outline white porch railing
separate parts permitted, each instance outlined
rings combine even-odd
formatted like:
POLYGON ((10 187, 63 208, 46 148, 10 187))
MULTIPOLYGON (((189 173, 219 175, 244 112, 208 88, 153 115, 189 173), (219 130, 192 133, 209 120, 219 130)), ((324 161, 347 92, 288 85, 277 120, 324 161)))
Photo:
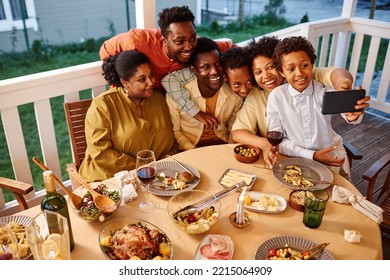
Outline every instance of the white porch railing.
MULTIPOLYGON (((50 98, 63 96, 64 101, 75 101, 80 99, 79 92, 86 89, 90 89, 93 97, 106 90, 106 81, 102 78, 101 61, 50 71, 0 81, 0 112, 13 169, 16 179, 28 183, 33 184, 32 174, 30 166, 32 162, 27 155, 27 151, 22 129, 18 106, 26 104, 33 103, 34 107, 38 131, 43 158, 45 165, 50 167, 57 176, 57 177, 62 178, 55 135, 55 131, 50 102, 50 98)), ((0 216, 12 213, 18 211, 18 207, 15 201, 7 203, 4 200, 3 193, 0 191, 0 216)), ((36 192, 26 196, 29 206, 39 203, 43 192, 36 192)), ((64 183, 69 186, 69 181, 64 183)))
MULTIPOLYGON (((51 168, 58 177, 62 178, 51 108, 50 103, 50 98, 63 96, 64 101, 79 100, 79 92, 88 89, 92 89, 92 97, 105 90, 106 83, 101 74, 101 61, 82 65, 0 81, 0 112, 15 177, 18 180, 33 184, 31 169, 32 160, 28 158, 18 110, 18 106, 30 103, 34 104, 36 119, 44 163, 51 168)), ((269 34, 281 37, 299 35, 308 37, 320 54, 317 59, 320 66, 334 65, 347 68, 356 77, 364 37, 371 39, 365 68, 362 86, 373 97, 369 105, 373 108, 390 114, 390 104, 385 100, 389 90, 390 68, 390 49, 389 45, 390 33, 390 23, 359 18, 338 17, 330 19, 301 24, 269 34), (385 47, 387 51, 386 57, 382 68, 379 86, 376 92, 370 89, 374 74, 376 61, 381 40, 385 42, 385 47), (349 67, 346 63, 350 46, 352 50, 349 67), (354 40, 350 39, 354 36, 354 40)), ((11 214, 17 212, 18 208, 15 202, 5 203, 2 193, 0 191, 0 216, 11 214)), ((37 192, 26 197, 30 206, 39 203, 43 192, 37 192)), ((248 41, 239 43, 243 46, 248 41)))

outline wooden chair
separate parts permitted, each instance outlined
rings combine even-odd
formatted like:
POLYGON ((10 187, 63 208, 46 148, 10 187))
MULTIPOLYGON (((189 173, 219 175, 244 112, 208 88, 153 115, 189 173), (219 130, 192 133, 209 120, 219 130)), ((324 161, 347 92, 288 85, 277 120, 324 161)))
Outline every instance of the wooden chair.
POLYGON ((0 188, 8 190, 12 192, 19 204, 21 210, 25 210, 29 208, 24 196, 25 195, 31 192, 34 188, 32 185, 22 182, 11 179, 0 177, 0 188))
POLYGON ((389 166, 390 160, 390 153, 387 153, 374 163, 362 176, 362 178, 368 181, 367 195, 367 199, 372 202, 379 206, 384 210, 383 215, 383 221, 380 225, 382 231, 386 233, 390 233, 390 186, 389 188, 390 180, 390 168, 385 168, 389 166))
MULTIPOLYGON (((85 135, 85 119, 87 111, 90 106, 92 99, 83 100, 72 102, 64 102, 64 108, 71 145, 74 162, 67 165, 75 170, 78 170, 85 155, 87 145, 85 135)), ((81 185, 71 178, 70 178, 73 188, 81 185)))
POLYGON ((347 155, 349 162, 350 167, 352 168, 352 161, 355 160, 359 160, 363 158, 363 156, 352 144, 345 140, 343 140, 343 143, 347 153, 347 155))

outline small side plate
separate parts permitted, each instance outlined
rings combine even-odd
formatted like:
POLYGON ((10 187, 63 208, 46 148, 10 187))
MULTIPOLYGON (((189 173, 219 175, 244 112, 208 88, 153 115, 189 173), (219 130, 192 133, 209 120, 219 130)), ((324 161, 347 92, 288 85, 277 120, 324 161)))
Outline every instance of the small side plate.
POLYGON ((233 256, 234 252, 234 243, 230 237, 226 235, 216 234, 208 234, 201 240, 198 246, 194 256, 194 260, 231 260, 233 256), (225 242, 227 246, 230 246, 230 250, 221 255, 216 254, 214 257, 207 257, 202 255, 202 250, 205 250, 205 252, 211 252, 210 242, 210 238, 214 238, 213 237, 217 240, 221 240, 221 242, 225 242))
MULTIPOLYGON (((220 178, 218 182, 220 184, 224 187, 227 188, 232 186, 244 180, 247 182, 247 190, 251 189, 256 179, 256 175, 254 174, 249 173, 233 169, 227 169, 220 178)), ((242 189, 241 189, 237 191, 242 191, 242 189)))
POLYGON ((274 194, 265 193, 259 192, 250 191, 246 193, 252 198, 250 199, 258 201, 264 198, 268 200, 269 200, 273 197, 278 202, 278 206, 274 210, 270 210, 270 208, 265 207, 265 209, 260 209, 260 208, 256 206, 244 205, 245 209, 256 212, 264 213, 268 213, 272 214, 283 212, 286 208, 287 207, 287 203, 286 199, 278 195, 274 194))

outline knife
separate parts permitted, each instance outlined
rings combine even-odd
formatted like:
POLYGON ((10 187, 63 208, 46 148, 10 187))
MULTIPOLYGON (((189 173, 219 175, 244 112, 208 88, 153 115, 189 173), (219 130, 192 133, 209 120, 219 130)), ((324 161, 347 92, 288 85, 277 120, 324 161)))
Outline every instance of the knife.
POLYGON ((197 176, 194 174, 194 173, 187 168, 180 162, 177 160, 172 156, 169 158, 171 158, 181 167, 186 171, 194 176, 194 178, 199 180, 201 178, 197 176))

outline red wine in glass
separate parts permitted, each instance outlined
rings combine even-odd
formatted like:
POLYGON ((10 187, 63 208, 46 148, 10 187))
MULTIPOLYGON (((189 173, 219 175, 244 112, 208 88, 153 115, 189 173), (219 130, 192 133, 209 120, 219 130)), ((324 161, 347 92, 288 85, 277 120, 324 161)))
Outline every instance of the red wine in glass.
POLYGON ((155 153, 151 150, 142 150, 137 153, 136 165, 137 175, 138 180, 142 182, 146 187, 146 200, 139 203, 139 209, 144 212, 151 212, 158 208, 159 208, 159 204, 155 202, 150 200, 149 196, 149 192, 150 184, 152 183, 156 176, 157 171, 155 153))
POLYGON ((267 134, 267 139, 270 144, 274 147, 278 146, 282 141, 284 137, 283 133, 278 131, 268 131, 267 134))
POLYGON ((155 168, 151 167, 142 167, 137 170, 137 175, 140 181, 141 180, 144 184, 148 184, 152 183, 156 176, 156 172, 155 168))

